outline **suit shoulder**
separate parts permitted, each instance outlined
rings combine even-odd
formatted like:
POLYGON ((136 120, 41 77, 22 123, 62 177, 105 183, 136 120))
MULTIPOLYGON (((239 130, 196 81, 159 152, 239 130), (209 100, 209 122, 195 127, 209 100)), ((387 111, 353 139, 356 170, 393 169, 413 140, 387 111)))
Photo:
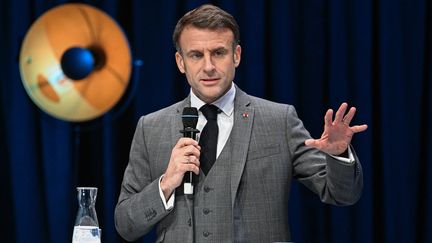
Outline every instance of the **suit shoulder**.
POLYGON ((157 124, 163 122, 169 121, 172 116, 174 116, 178 115, 178 112, 179 106, 181 102, 179 102, 172 105, 150 113, 142 116, 139 121, 142 122, 146 124, 157 124))
POLYGON ((265 99, 249 95, 251 101, 251 105, 252 105, 259 110, 261 110, 265 112, 279 112, 283 113, 288 111, 289 112, 295 111, 295 109, 292 105, 270 101, 265 99))

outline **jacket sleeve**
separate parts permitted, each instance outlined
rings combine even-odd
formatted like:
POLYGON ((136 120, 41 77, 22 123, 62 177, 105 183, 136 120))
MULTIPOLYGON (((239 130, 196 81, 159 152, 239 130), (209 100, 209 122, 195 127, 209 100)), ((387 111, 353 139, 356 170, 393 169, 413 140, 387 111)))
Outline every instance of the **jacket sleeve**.
POLYGON ((145 117, 142 117, 139 121, 133 139, 130 152, 129 162, 125 171, 118 202, 115 211, 115 225, 118 232, 123 238, 129 241, 135 240, 147 233, 162 219, 171 211, 165 209, 165 208, 159 193, 159 176, 155 178, 151 175, 150 163, 145 138, 145 127, 144 123, 145 117))
POLYGON ((293 176, 308 188, 318 195, 323 202, 336 205, 351 205, 358 201, 361 195, 363 187, 363 180, 362 169, 359 160, 351 146, 355 161, 352 163, 346 163, 338 160, 317 149, 309 147, 304 144, 305 140, 312 137, 304 127, 301 121, 297 116, 295 109, 291 106, 288 106, 287 121, 287 135, 289 139, 289 148, 293 165, 293 176))

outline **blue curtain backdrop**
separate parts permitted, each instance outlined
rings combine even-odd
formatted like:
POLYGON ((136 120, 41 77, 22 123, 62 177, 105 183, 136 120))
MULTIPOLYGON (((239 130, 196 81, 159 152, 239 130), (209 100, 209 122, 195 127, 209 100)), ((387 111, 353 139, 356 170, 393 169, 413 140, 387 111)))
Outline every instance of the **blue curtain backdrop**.
MULTIPOLYGON (((300 184, 294 184, 290 202, 291 228, 295 242, 432 242, 432 61, 432 0, 308 0, 268 1, 263 0, 221 1, 211 2, 234 14, 241 28, 242 61, 234 81, 248 93, 275 101, 293 104, 312 135, 318 137, 322 131, 324 114, 327 107, 335 108, 345 100, 359 109, 354 123, 368 123, 368 132, 356 135, 353 142, 364 168, 364 190, 362 198, 354 207, 335 207, 322 204, 317 197, 300 184)), ((97 212, 105 243, 123 242, 114 229, 113 214, 124 170, 128 161, 129 148, 136 124, 140 116, 169 105, 183 98, 188 92, 187 83, 175 66, 171 34, 178 18, 187 11, 207 1, 84 1, 105 11, 119 22, 128 37, 134 58, 144 61, 142 68, 134 72, 136 90, 129 89, 130 102, 125 98, 111 112, 99 119, 84 123, 69 123, 55 119, 38 109, 26 94, 20 79, 18 60, 21 42, 31 24, 48 9, 70 1, 39 0, 7 0, 0 3, 0 208, 0 242, 70 242, 77 208, 75 186, 98 186, 97 212)), ((155 236, 151 234, 138 242, 152 242, 155 236)))

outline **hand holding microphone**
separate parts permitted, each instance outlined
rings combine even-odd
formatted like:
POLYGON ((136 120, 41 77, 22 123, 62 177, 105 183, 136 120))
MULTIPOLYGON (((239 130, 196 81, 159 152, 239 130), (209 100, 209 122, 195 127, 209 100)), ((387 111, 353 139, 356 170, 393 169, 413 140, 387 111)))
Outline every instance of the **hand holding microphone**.
MULTIPOLYGON (((197 108, 193 107, 185 107, 182 114, 182 120, 184 128, 184 129, 180 131, 183 135, 184 137, 191 138, 196 141, 196 134, 200 132, 200 131, 196 129, 196 128, 198 121, 198 112, 197 108)), ((184 194, 190 195, 193 194, 194 181, 193 180, 193 175, 191 171, 189 171, 189 172, 185 174, 184 181, 184 194)), ((188 163, 190 163, 190 156, 188 159, 188 163)), ((199 172, 195 174, 199 174, 199 172)))
POLYGON ((186 107, 183 111, 182 118, 184 129, 179 132, 184 133, 184 137, 180 139, 174 147, 172 151, 168 166, 164 176, 161 181, 160 185, 166 199, 168 200, 175 189, 181 185, 184 180, 185 183, 184 188, 189 189, 185 194, 193 193, 193 177, 192 173, 199 174, 200 170, 200 164, 199 160, 200 154, 200 147, 195 139, 196 135, 199 131, 195 129, 198 118, 198 113, 196 108, 192 107, 186 107))

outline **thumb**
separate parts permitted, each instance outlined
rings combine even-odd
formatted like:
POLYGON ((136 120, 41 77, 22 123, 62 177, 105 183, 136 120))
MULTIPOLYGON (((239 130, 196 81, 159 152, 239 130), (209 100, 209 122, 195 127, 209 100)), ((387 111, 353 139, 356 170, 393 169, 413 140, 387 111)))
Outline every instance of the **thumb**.
POLYGON ((305 144, 306 146, 317 147, 318 145, 318 141, 317 141, 314 139, 307 139, 306 141, 305 139, 305 144))

